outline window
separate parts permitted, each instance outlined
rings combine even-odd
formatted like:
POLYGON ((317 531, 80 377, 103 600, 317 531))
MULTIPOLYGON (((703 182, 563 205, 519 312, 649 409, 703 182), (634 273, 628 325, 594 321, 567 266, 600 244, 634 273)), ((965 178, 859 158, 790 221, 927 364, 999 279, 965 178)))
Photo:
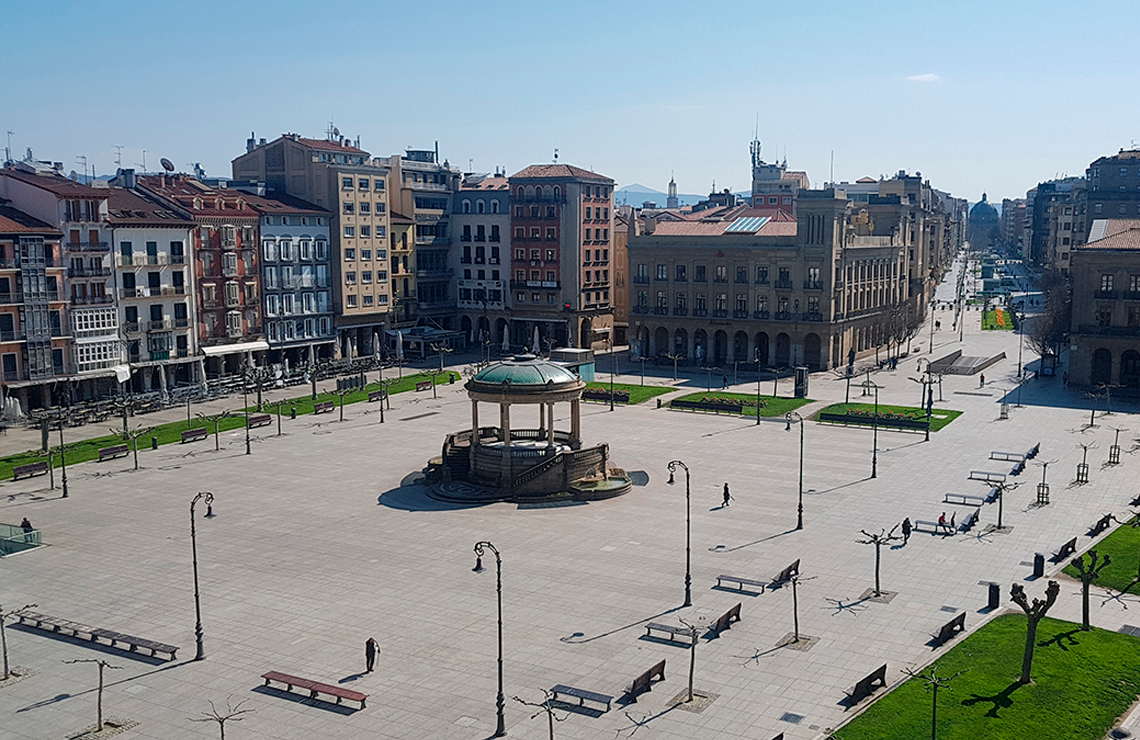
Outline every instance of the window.
POLYGON ((808 316, 818 316, 820 313, 820 300, 818 296, 809 296, 807 302, 808 316))
POLYGON ((694 310, 702 311, 707 309, 707 298, 705 293, 701 292, 695 294, 694 310))
POLYGON ((271 240, 263 241, 263 249, 264 259, 268 261, 275 261, 277 258, 277 252, 276 243, 271 240))
POLYGON ((676 265, 675 272, 675 280, 679 282, 686 282, 687 280, 686 267, 688 266, 681 264, 676 265))
POLYGON ((767 284, 769 281, 768 267, 762 266, 757 268, 756 273, 756 284, 767 284))
POLYGON ((348 294, 345 296, 346 300, 346 307, 353 308, 357 307, 357 296, 354 294, 348 294))
POLYGON ((352 285, 356 283, 356 271, 350 271, 345 273, 345 284, 352 285))
POLYGON ((707 282, 706 271, 706 265, 696 265, 694 271, 694 282, 707 282))
POLYGON ((385 181, 382 179, 376 179, 374 182, 374 191, 385 191, 385 181))
MULTIPOLYGON (((499 214, 499 200, 491 200, 491 214, 499 214)), ((496 227, 492 227, 493 230, 498 228, 496 227)))
POLYGON ((667 281, 668 277, 667 272, 668 272, 666 264, 656 264, 656 280, 663 281, 667 281))
POLYGON ((821 283, 820 278, 820 267, 809 267, 808 270, 807 287, 819 287, 821 283))
POLYGON ((686 307, 686 301, 687 297, 685 293, 676 293, 676 308, 684 310, 686 307))
POLYGON ((554 241, 556 238, 555 233, 555 229, 552 227, 546 227, 546 241, 554 241))
POLYGON ((368 202, 361 202, 359 205, 359 212, 362 214, 371 214, 371 204, 368 202))
POLYGON ((373 273, 370 271, 363 271, 361 274, 361 282, 368 284, 372 283, 373 273))
POLYGON ((476 200, 476 213, 481 214, 485 213, 485 201, 481 200, 476 200))
POLYGON ((736 311, 741 312, 747 312, 747 295, 743 294, 737 294, 735 299, 736 307, 736 311))
POLYGON ((1131 275, 1129 278, 1129 291, 1134 293, 1136 292, 1140 292, 1140 275, 1131 275))
POLYGON ((353 248, 348 248, 343 250, 344 258, 345 261, 354 261, 356 258, 356 250, 353 248))
POLYGON ((311 260, 311 243, 307 240, 299 241, 299 259, 304 260, 311 260))
POLYGON ((372 249, 361 249, 361 260, 368 261, 372 259, 372 249))
POLYGON ((716 301, 715 306, 716 310, 721 311, 726 310, 727 302, 727 295, 724 293, 719 293, 716 297, 716 301))
POLYGON ((1113 291, 1114 276, 1113 274, 1102 274, 1100 288, 1101 291, 1113 291))
POLYGON ((666 291, 657 291, 657 308, 662 309, 666 309, 668 304, 667 303, 667 295, 666 291))
POLYGON ((363 238, 371 238, 371 225, 361 225, 360 230, 360 236, 363 238))
POLYGON ((355 209, 354 203, 348 201, 344 201, 342 208, 342 212, 345 214, 353 214, 355 209))
POLYGON ((1096 215, 1102 214, 1103 205, 1099 203, 1098 203, 1094 205, 1094 214, 1098 214, 1096 215))
POLYGON ((347 190, 353 190, 353 177, 342 177, 342 189, 347 190))
POLYGON ((519 291, 516 295, 516 302, 524 305, 526 301, 525 297, 525 293, 519 291))
POLYGON ((351 238, 355 237, 355 227, 350 225, 344 225, 344 237, 351 238))
POLYGON ((715 268, 715 282, 721 282, 719 283, 727 282, 727 269, 725 265, 716 265, 715 268))
POLYGON ((328 258, 328 251, 327 242, 320 240, 316 241, 316 259, 320 260, 324 260, 328 258))

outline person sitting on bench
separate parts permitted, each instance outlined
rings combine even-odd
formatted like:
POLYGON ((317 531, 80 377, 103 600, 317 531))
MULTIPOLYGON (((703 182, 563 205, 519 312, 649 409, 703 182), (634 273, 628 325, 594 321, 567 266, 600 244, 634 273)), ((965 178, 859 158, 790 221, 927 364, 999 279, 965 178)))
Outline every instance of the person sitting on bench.
POLYGON ((945 512, 942 512, 938 520, 938 528, 947 531, 945 532, 950 532, 950 526, 947 522, 945 512))

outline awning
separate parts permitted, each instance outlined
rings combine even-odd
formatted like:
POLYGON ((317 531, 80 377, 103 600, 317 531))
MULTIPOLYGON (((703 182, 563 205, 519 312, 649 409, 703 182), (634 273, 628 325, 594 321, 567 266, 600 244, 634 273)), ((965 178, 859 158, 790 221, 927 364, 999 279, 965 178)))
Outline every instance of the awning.
POLYGON ((204 354, 208 356, 212 356, 259 351, 265 351, 269 350, 269 344, 264 341, 254 341, 248 342, 223 345, 208 346, 200 348, 204 354))
POLYGON ((116 365, 109 368, 115 373, 117 382, 122 383, 130 379, 131 373, 130 365, 116 365))

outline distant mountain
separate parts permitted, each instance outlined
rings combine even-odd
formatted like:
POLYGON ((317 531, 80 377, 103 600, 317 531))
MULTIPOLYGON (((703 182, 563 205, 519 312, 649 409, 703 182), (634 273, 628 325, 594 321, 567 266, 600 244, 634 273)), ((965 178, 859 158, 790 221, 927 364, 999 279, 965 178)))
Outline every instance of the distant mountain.
MULTIPOLYGON (((615 203, 632 205, 639 207, 646 201, 651 201, 661 208, 666 207, 667 193, 636 183, 618 188, 615 192, 615 203)), ((677 194, 680 205, 692 205, 706 198, 706 196, 691 194, 677 194)))

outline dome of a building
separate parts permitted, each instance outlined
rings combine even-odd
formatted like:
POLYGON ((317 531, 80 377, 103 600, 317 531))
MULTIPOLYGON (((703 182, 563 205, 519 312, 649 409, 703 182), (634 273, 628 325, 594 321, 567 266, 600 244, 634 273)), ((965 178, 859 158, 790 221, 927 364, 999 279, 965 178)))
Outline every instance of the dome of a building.
POLYGON ((505 382, 516 388, 522 388, 527 386, 549 388, 552 383, 555 387, 578 384, 580 380, 573 372, 558 364, 529 355, 520 355, 492 365, 482 370, 471 379, 471 384, 490 386, 499 386, 505 382))
POLYGON ((983 193, 982 200, 974 205, 969 212, 969 221, 977 223, 996 223, 999 219, 997 210, 994 206, 987 202, 987 194, 983 193))

